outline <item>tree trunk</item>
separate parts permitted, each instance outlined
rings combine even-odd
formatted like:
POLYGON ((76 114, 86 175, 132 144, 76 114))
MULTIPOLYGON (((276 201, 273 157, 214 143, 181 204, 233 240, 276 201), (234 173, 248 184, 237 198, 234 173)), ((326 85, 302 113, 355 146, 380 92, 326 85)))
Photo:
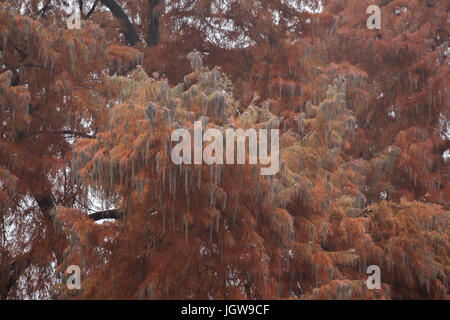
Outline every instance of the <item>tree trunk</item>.
POLYGON ((149 5, 148 30, 147 45, 151 47, 154 46, 158 45, 158 44, 160 40, 160 21, 161 11, 160 0, 148 0, 149 5))
MULTIPOLYGON (((0 300, 6 299, 20 277, 26 269, 32 265, 34 261, 37 261, 37 252, 41 252, 40 242, 34 244, 29 252, 17 257, 0 269, 0 300)), ((46 194, 35 198, 36 201, 44 216, 47 231, 46 234, 47 239, 41 238, 42 242, 48 240, 57 259, 58 266, 62 261, 62 253, 65 246, 65 241, 54 232, 51 220, 51 211, 55 206, 50 192, 43 192, 46 194)), ((49 245, 46 241, 43 245, 49 245)))

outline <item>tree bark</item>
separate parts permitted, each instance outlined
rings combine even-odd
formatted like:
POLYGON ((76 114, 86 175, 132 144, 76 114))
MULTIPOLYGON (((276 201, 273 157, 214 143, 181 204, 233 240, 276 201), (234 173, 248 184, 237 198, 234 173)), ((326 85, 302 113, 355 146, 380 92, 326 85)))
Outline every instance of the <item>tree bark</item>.
POLYGON ((101 0, 102 4, 109 8, 112 13, 123 25, 125 38, 129 46, 134 46, 139 41, 139 37, 137 33, 135 28, 131 22, 129 18, 122 8, 119 6, 115 0, 101 0))

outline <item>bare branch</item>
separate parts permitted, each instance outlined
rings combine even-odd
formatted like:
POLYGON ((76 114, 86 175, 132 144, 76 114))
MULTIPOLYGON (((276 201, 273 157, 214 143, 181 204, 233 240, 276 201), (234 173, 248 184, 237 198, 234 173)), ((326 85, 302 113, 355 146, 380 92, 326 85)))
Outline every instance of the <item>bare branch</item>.
POLYGON ((97 212, 88 215, 88 217, 92 220, 97 221, 105 219, 112 219, 119 220, 123 217, 123 213, 119 210, 121 209, 112 209, 114 210, 109 210, 97 212))
POLYGON ((91 9, 89 11, 86 17, 86 19, 89 19, 92 14, 93 14, 98 4, 99 0, 96 0, 93 5, 91 9))
POLYGON ((139 41, 139 37, 137 33, 135 28, 131 22, 129 18, 122 8, 119 6, 115 0, 101 0, 102 4, 109 8, 112 13, 122 24, 125 30, 124 34, 128 44, 133 46, 139 41))

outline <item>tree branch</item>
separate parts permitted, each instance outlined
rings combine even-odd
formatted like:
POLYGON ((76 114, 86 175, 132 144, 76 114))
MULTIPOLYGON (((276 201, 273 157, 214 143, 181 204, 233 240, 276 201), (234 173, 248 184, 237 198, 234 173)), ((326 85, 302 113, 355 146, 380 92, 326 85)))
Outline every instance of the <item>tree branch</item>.
MULTIPOLYGON (((92 220, 97 221, 105 219, 111 219, 118 220, 122 219, 125 215, 121 208, 117 209, 114 209, 96 212, 93 213, 88 215, 88 218, 92 220)), ((153 214, 157 212, 157 210, 153 209, 148 211, 148 213, 153 214)))
POLYGON ((82 132, 68 130, 64 130, 62 131, 51 131, 39 132, 29 135, 28 135, 23 138, 28 138, 35 137, 41 135, 70 135, 74 137, 76 137, 88 139, 95 139, 96 137, 96 135, 92 135, 82 132))
POLYGON ((78 0, 80 15, 81 16, 83 16, 83 0, 78 0))
POLYGON ((50 9, 51 5, 51 0, 48 0, 44 5, 42 9, 41 9, 36 13, 35 18, 36 18, 40 15, 42 17, 43 17, 48 9, 50 9))
POLYGON ((131 22, 129 18, 122 8, 119 6, 115 0, 101 0, 102 4, 109 8, 112 13, 122 24, 124 28, 124 34, 127 42, 130 46, 134 46, 139 40, 139 38, 135 28, 131 22))
POLYGON ((77 137, 79 137, 89 139, 95 139, 96 137, 95 135, 91 135, 86 133, 73 131, 67 130, 63 130, 65 131, 49 132, 53 134, 71 135, 77 137))
POLYGON ((95 1, 92 7, 89 11, 86 17, 86 19, 89 19, 90 17, 94 12, 98 4, 99 0, 95 0, 95 1))
POLYGON ((0 300, 6 300, 11 290, 15 285, 20 276, 29 266, 32 262, 30 257, 20 256, 12 261, 10 264, 8 264, 5 271, 6 271, 7 278, 5 280, 1 279, 0 294, 0 300))
POLYGON ((112 209, 114 210, 109 210, 97 212, 88 215, 88 217, 92 220, 97 221, 105 219, 112 219, 119 220, 123 217, 123 213, 119 210, 121 209, 112 209))

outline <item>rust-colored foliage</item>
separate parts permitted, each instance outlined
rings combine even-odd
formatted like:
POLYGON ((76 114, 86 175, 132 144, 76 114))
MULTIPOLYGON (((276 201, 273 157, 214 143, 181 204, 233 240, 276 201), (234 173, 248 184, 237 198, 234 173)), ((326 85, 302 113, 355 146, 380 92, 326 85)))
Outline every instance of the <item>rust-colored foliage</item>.
POLYGON ((0 210, 2 238, 0 249, 0 298, 45 297, 60 299, 326 299, 448 299, 450 245, 448 220, 450 207, 449 160, 441 156, 450 146, 448 134, 448 4, 444 1, 323 1, 321 13, 299 12, 286 1, 230 1, 217 11, 217 1, 161 1, 102 1, 90 11, 84 7, 82 30, 67 30, 52 20, 65 14, 60 4, 41 9, 35 1, 28 1, 19 16, 20 1, 13 1, 11 8, 0 2, 0 44, 3 69, 0 75, 0 210), (204 129, 278 129, 280 133, 280 172, 264 178, 257 165, 175 165, 171 160, 171 132, 180 127, 193 131, 195 121, 202 121, 204 129), (69 265, 81 266, 83 289, 72 291, 65 287, 65 271, 69 265), (366 29, 367 6, 378 3, 383 13, 381 30, 366 29), (112 2, 125 9, 142 42, 130 48, 130 29, 111 7, 112 2), (382 289, 370 290, 366 287, 367 266, 378 265, 381 270, 382 289), (233 28, 222 28, 216 21, 232 21, 233 28))

